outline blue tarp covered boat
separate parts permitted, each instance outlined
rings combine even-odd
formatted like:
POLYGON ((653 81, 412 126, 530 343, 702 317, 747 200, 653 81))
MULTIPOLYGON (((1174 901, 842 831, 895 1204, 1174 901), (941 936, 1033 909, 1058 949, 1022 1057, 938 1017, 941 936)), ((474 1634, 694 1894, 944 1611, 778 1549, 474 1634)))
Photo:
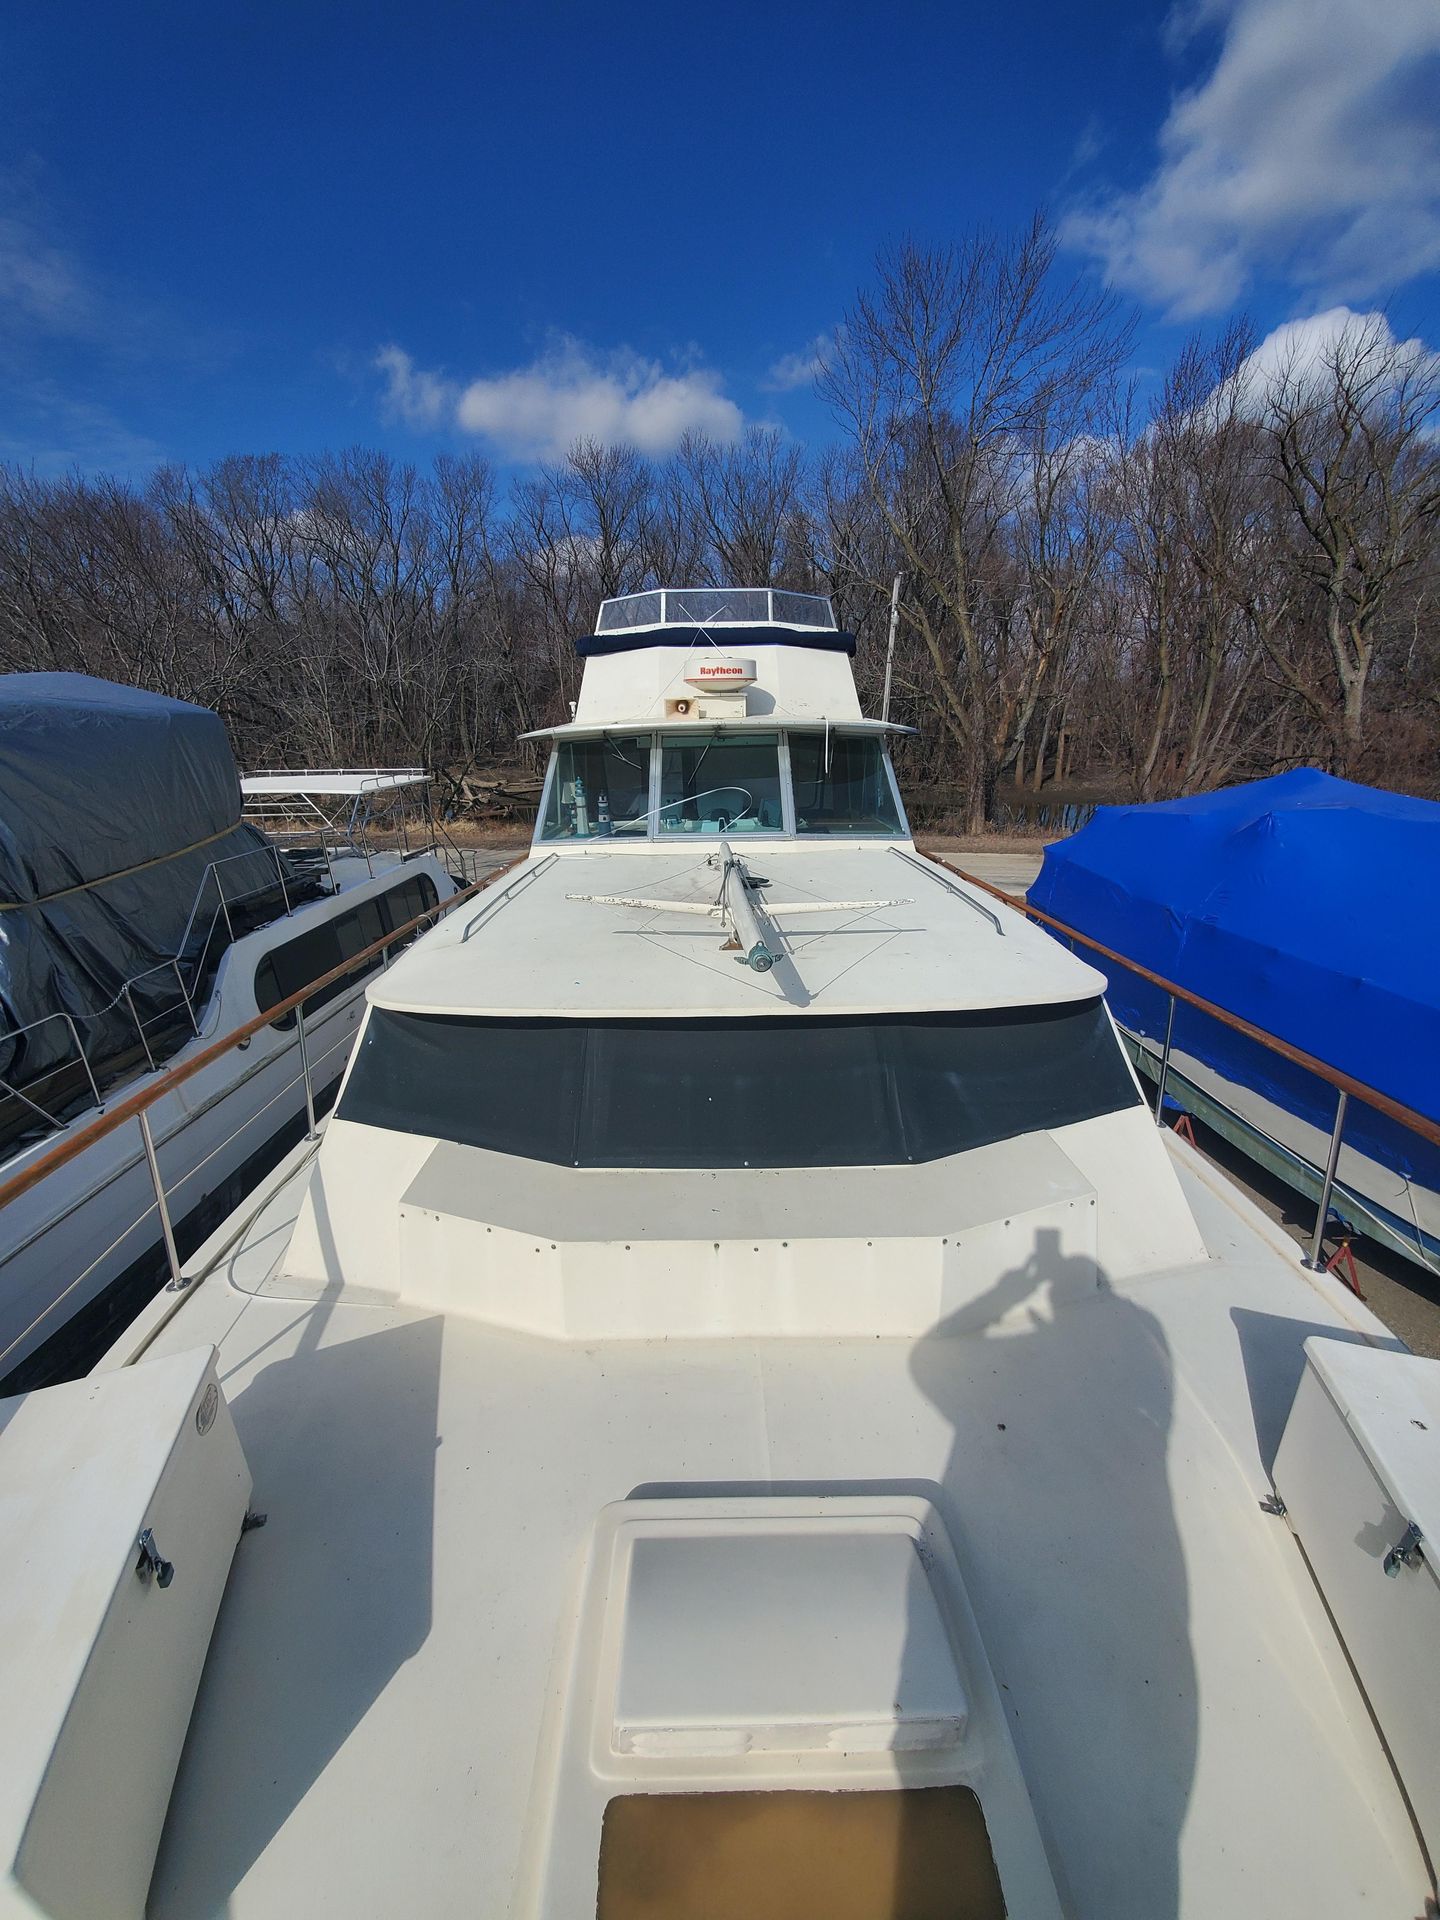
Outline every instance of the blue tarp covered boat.
MULTIPOLYGON (((1048 849, 1029 901, 1055 917, 1432 1119, 1440 1114, 1440 805, 1376 790, 1307 769, 1193 798, 1155 804, 1102 808, 1080 833, 1048 849)), ((1315 1192, 1335 1111, 1336 1092, 1319 1078, 1180 1002, 1172 1053, 1178 1101, 1239 1138, 1226 1116, 1238 1122, 1246 1145, 1301 1189, 1315 1192)), ((1364 1104, 1351 1100, 1335 1208, 1343 1219, 1431 1262, 1440 1254, 1440 1150, 1364 1104)), ((1169 997, 1122 968, 1109 966, 1111 1007, 1145 1066, 1164 1040, 1169 997)))

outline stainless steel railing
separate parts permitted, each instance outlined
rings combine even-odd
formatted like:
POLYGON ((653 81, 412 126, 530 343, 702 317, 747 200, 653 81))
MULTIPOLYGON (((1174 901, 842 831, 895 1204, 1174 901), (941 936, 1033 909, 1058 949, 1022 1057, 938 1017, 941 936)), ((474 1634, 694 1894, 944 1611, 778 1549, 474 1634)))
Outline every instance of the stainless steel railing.
POLYGON ((1315 1225, 1306 1264, 1313 1269, 1323 1265, 1322 1251, 1349 1104, 1353 1097, 1428 1142, 1440 1146, 1440 1124, 1367 1084, 1150 969, 1074 927, 933 853, 923 855, 1073 943, 1082 945, 1168 994, 1166 1030, 1158 1071, 1155 1110, 1156 1124, 1162 1124, 1167 1079, 1169 1074, 1177 1003, 1183 1002, 1329 1084, 1337 1093, 1336 1109, 1330 1135, 1315 1225))
MULTIPOLYGON (((505 866, 462 889, 346 959, 293 994, 183 1060, 152 1082, 38 1154, 29 1165, 0 1182, 0 1209, 36 1188, 122 1126, 135 1122, 154 1197, 151 1209, 158 1215, 171 1291, 183 1290, 186 1285, 167 1192, 148 1115, 157 1102, 263 1030, 294 1011, 308 1138, 318 1137, 315 1091, 317 1062, 312 1060, 305 1019, 305 1002, 327 986, 369 966, 377 958, 387 965, 396 950, 463 902, 488 889, 525 862, 529 854, 522 854, 505 866)), ((93 1262, 0 1353, 0 1365, 93 1269, 93 1262)), ((320 1058, 327 1061, 340 1047, 332 1045, 320 1058)), ((133 1222, 118 1238, 133 1230, 133 1222)))
MULTIPOLYGON (((110 1002, 87 1013, 54 1012, 0 1034, 0 1045, 16 1042, 58 1021, 66 1027, 75 1059, 83 1069, 95 1106, 103 1099, 94 1068, 80 1033, 79 1023, 93 1024, 105 1019, 123 1005, 152 1072, 158 1068, 149 1030, 182 1009, 196 1038, 202 1030, 194 996, 184 977, 184 957, 191 950, 197 922, 212 882, 217 898, 193 961, 193 978, 197 983, 204 978, 212 940, 220 923, 224 923, 229 945, 236 939, 232 911, 270 891, 271 880, 238 891, 227 889, 223 870, 238 863, 266 859, 272 862, 287 917, 295 910, 279 849, 266 845, 208 862, 199 881, 185 927, 173 955, 126 978, 110 1002), (157 975, 173 974, 178 988, 177 1001, 144 1019, 136 1008, 136 992, 157 975)), ((53 1128, 65 1124, 64 1116, 50 1112, 35 1096, 41 1083, 61 1074, 71 1062, 66 1055, 24 1088, 0 1074, 0 1089, 11 1095, 53 1128)), ((317 836, 332 891, 335 883, 329 851, 322 837, 317 836)))

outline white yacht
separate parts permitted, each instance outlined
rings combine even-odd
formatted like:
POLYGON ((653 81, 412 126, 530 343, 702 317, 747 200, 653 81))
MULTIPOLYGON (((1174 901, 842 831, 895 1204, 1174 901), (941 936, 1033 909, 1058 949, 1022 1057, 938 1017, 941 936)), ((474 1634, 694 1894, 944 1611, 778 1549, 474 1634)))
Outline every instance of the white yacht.
POLYGON ((650 593, 601 607, 574 719, 558 729, 531 855, 369 980, 363 1029, 320 1144, 301 1142, 84 1379, 0 1406, 0 1667, 11 1743, 0 1783, 0 1914, 273 1920, 275 1915, 646 1920, 1124 1920, 1412 1918, 1429 1910, 1440 1827, 1434 1566, 1440 1390, 1422 1362, 1148 1112, 1089 965, 915 852, 879 724, 859 712, 845 637, 823 598, 746 590, 650 593))
MULTIPOLYGON (((149 1139, 168 1190, 177 1255, 191 1253, 307 1128, 307 1093, 320 1111, 332 1100, 363 1010, 363 977, 351 974, 308 1001, 305 1063, 293 1010, 179 1086, 172 1073, 225 1035, 455 892, 456 881, 421 815, 429 778, 415 768, 267 774, 239 782, 219 718, 202 709, 75 675, 15 676, 0 686, 0 791, 5 803, 7 877, 35 875, 58 853, 84 885, 33 886, 4 914, 25 926, 0 955, 0 1181, 29 1171, 85 1132, 99 1112, 158 1086, 168 1089, 148 1112, 149 1139), (143 842, 117 857, 101 830, 105 816, 135 811, 143 842)), ((130 1132, 105 1135, 7 1207, 0 1225, 0 1391, 12 1393, 84 1372, 167 1276, 167 1254, 142 1140, 130 1132)))

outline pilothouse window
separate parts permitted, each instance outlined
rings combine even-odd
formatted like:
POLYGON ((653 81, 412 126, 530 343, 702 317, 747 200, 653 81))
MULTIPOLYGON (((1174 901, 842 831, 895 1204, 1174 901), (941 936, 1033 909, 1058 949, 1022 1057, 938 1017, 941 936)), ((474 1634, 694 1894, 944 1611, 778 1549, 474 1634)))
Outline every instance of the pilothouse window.
POLYGON ((650 736, 618 736, 562 742, 557 749, 541 836, 544 840, 645 836, 648 830, 650 736))
POLYGON ((659 825, 661 836, 701 833, 719 834, 780 833, 784 828, 778 733, 726 735, 665 735, 662 740, 662 765, 659 825))
POLYGON ((797 833, 898 836, 904 832, 880 741, 870 736, 795 732, 788 736, 797 833))

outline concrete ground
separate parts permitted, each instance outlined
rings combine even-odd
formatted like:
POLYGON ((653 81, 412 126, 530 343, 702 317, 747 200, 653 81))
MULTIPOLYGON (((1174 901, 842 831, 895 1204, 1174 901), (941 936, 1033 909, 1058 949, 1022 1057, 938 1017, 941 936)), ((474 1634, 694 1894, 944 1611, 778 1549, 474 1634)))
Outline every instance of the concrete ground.
POLYGON ((1038 875, 1042 862, 1043 848, 1040 844, 993 851, 970 851, 958 846, 953 850, 945 843, 927 839, 923 844, 928 849, 939 853, 954 866, 961 867, 1011 895, 1022 896, 1038 875))
MULTIPOLYGON (((960 866, 1013 895, 1023 895, 1039 873, 1043 849, 1039 842, 991 851, 971 852, 963 841, 928 838, 922 843, 955 865, 960 866)), ((528 839, 495 839, 458 849, 468 878, 472 882, 516 859, 528 850, 528 839)))

